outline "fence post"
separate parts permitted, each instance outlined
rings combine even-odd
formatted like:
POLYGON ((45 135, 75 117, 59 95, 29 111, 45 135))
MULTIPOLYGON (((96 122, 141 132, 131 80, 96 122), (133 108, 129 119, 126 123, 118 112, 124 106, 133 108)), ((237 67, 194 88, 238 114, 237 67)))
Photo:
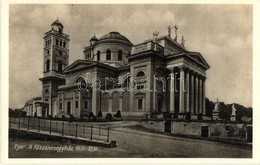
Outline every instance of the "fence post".
POLYGON ((30 121, 30 117, 28 117, 28 129, 29 131, 30 121))
POLYGON ((99 126, 99 136, 100 138, 101 130, 101 126, 99 126))
POLYGON ((38 132, 40 132, 40 119, 38 119, 38 132))
POLYGON ((20 114, 19 116, 18 125, 18 129, 20 129, 20 114))
POLYGON ((107 140, 108 143, 109 141, 109 132, 110 128, 108 127, 107 140))
POLYGON ((63 120, 62 127, 62 136, 64 136, 64 122, 63 120))
POLYGON ((76 123, 76 139, 77 137, 78 127, 78 123, 76 123))
POLYGON ((93 126, 94 125, 91 125, 91 139, 89 140, 92 140, 93 126))
POLYGON ((50 131, 49 129, 51 135, 51 118, 50 120, 50 131))
POLYGON ((85 123, 83 126, 83 134, 85 134, 85 123))
POLYGON ((9 128, 11 128, 11 117, 9 117, 9 128))

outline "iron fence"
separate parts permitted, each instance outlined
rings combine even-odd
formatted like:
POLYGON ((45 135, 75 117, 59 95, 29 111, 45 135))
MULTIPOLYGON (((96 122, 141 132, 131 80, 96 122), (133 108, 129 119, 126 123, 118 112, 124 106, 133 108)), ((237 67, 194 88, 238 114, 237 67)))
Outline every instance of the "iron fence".
POLYGON ((87 123, 74 123, 62 121, 59 121, 51 119, 44 119, 28 117, 10 117, 9 120, 9 127, 12 128, 31 131, 36 132, 40 132, 48 134, 53 134, 63 136, 68 136, 78 138, 84 138, 92 140, 108 142, 110 141, 109 137, 110 131, 109 133, 110 129, 108 126, 90 125, 85 124, 87 123))

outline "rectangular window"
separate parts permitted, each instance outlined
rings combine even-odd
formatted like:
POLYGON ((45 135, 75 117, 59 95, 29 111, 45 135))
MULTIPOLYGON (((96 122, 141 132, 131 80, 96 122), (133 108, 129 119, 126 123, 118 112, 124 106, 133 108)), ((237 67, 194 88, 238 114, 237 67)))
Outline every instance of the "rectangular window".
POLYGON ((76 101, 75 104, 75 108, 78 108, 78 101, 76 101))
POLYGON ((88 102, 86 100, 84 103, 84 108, 87 109, 88 109, 88 102))
POLYGON ((60 103, 59 107, 60 105, 60 109, 62 109, 62 103, 60 103))
POLYGON ((143 108, 143 99, 141 98, 139 99, 137 99, 138 106, 138 110, 142 110, 143 108))

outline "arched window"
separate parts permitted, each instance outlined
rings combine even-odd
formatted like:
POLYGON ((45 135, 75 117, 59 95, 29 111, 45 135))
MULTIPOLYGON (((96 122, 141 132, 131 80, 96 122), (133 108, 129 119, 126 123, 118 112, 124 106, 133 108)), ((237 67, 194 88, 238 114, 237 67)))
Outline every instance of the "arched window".
POLYGON ((97 54, 97 61, 100 61, 100 51, 98 51, 97 54))
POLYGON ((56 45, 59 45, 59 41, 60 40, 56 39, 56 45))
POLYGON ((50 69, 50 60, 47 60, 46 65, 46 71, 49 71, 50 69))
POLYGON ((60 47, 62 47, 62 41, 60 41, 60 47))
POLYGON ((106 55, 106 60, 111 60, 111 51, 109 50, 107 50, 106 55))
POLYGON ((63 47, 66 48, 66 42, 63 42, 63 47))
POLYGON ((121 62, 122 58, 122 51, 120 49, 118 52, 118 60, 120 60, 121 62))
POLYGON ((62 72, 62 61, 59 60, 58 63, 58 72, 62 72))
POLYGON ((140 71, 138 72, 136 77, 140 77, 145 76, 145 73, 142 71, 140 71))
POLYGON ((49 90, 47 88, 45 91, 45 94, 48 94, 49 92, 49 90))
POLYGON ((79 86, 80 85, 81 90, 82 89, 85 89, 87 86, 87 84, 84 78, 82 77, 78 77, 80 78, 77 78, 76 82, 79 86))

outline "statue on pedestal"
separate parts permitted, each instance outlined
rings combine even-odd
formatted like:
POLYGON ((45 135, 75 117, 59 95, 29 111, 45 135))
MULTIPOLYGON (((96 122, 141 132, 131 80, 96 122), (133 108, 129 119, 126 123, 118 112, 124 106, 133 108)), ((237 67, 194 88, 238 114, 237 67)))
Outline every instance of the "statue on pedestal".
POLYGON ((231 121, 236 121, 236 114, 237 108, 236 110, 234 103, 232 106, 232 112, 230 118, 231 121))
POLYGON ((219 111, 220 113, 219 106, 219 102, 217 98, 217 102, 215 104, 214 110, 212 112, 212 119, 215 120, 219 120, 219 111))

